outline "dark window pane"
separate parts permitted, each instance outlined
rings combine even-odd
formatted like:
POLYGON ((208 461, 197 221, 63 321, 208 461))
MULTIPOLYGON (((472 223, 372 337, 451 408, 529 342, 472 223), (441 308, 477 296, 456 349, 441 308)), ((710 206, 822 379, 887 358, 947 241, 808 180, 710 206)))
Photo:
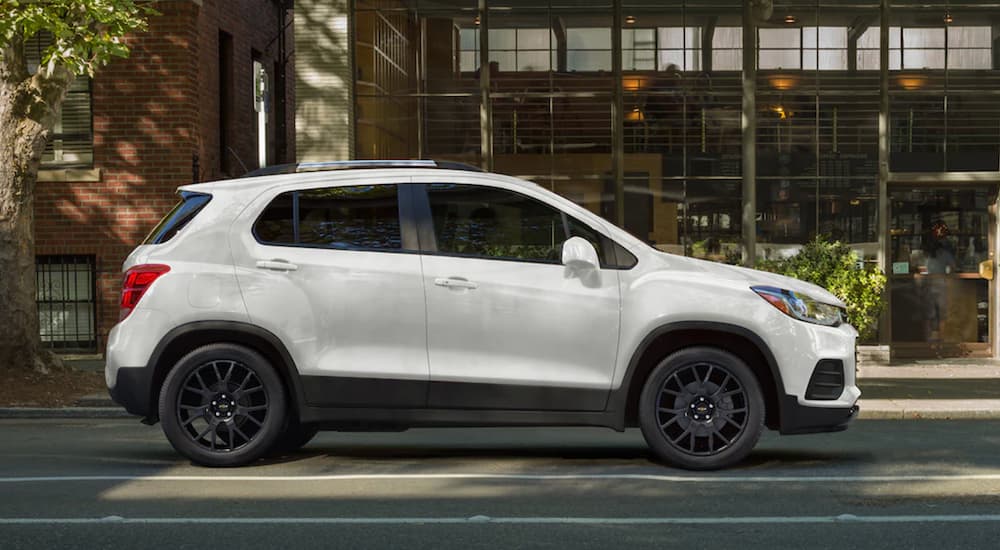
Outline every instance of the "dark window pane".
POLYGON ((631 268, 638 261, 632 254, 610 239, 579 220, 534 199, 509 191, 494 188, 454 184, 434 184, 428 190, 439 252, 496 258, 525 260, 557 264, 561 262, 562 245, 568 237, 580 236, 595 246, 602 268, 631 268))
POLYGON ((292 244, 296 243, 293 221, 293 207, 294 193, 290 192, 279 195, 264 211, 255 224, 254 231, 258 239, 263 242, 282 244, 292 244))
POLYGON ((567 239, 561 213, 533 199, 508 191, 486 187, 452 184, 434 184, 427 188, 435 227, 437 245, 440 252, 496 258, 516 259, 554 263, 560 263, 561 244, 567 239))
POLYGON ((211 195, 185 192, 182 196, 182 200, 167 214, 149 234, 142 244, 160 244, 168 241, 193 219, 211 199, 211 195))
POLYGON ((402 245, 397 196, 397 187, 393 185, 376 185, 370 186, 334 187, 299 192, 299 243, 343 249, 401 249, 402 245))

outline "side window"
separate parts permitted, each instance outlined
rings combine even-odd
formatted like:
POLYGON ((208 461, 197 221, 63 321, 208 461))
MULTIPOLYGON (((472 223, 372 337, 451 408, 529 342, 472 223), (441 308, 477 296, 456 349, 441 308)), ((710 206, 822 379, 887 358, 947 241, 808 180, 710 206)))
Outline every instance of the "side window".
POLYGON ((274 199, 255 223, 254 232, 261 242, 272 244, 290 244, 335 249, 402 250, 402 241, 398 205, 398 190, 396 185, 370 185, 366 186, 334 187, 283 193, 274 199))
POLYGON ((427 189, 439 252, 502 259, 511 259, 558 264, 561 260, 562 243, 571 236, 580 236, 594 244, 603 265, 616 265, 616 261, 607 261, 607 252, 613 253, 605 243, 607 239, 584 224, 558 210, 532 198, 506 190, 481 186, 454 184, 432 184, 427 189))
POLYGON ((566 238, 561 214, 543 203, 509 191, 487 187, 455 184, 434 184, 428 186, 428 194, 439 252, 484 257, 558 263, 561 244, 566 238))

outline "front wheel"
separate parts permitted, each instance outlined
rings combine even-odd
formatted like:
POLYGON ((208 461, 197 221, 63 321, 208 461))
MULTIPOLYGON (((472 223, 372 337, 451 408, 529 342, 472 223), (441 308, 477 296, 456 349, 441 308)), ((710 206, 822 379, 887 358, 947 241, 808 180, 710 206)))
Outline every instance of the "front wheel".
POLYGON ((159 413, 164 433, 177 451, 197 464, 216 467, 245 465, 262 457, 276 442, 285 424, 286 414, 285 392, 279 376, 266 359, 252 349, 230 344, 212 344, 197 349, 182 358, 167 375, 159 398, 159 413))
POLYGON ((641 394, 638 411, 641 430, 648 444, 657 457, 672 465, 693 470, 708 470, 728 467, 742 461, 755 446, 763 430, 765 410, 762 392, 755 375, 741 359, 723 350, 707 347, 692 347, 675 352, 659 363, 648 378, 641 394))

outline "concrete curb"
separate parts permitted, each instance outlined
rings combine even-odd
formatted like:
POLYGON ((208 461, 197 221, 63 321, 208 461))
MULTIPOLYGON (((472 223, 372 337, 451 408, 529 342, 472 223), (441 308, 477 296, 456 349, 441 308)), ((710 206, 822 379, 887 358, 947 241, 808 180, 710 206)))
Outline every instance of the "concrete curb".
POLYGON ((95 418, 137 418, 121 408, 115 407, 67 407, 55 408, 33 407, 9 407, 0 409, 0 419, 15 419, 76 418, 90 419, 95 418))
POLYGON ((862 399, 859 403, 860 408, 859 419, 893 419, 897 420, 946 419, 1000 419, 1000 399, 943 399, 939 400, 929 399, 880 399, 866 400, 862 399))

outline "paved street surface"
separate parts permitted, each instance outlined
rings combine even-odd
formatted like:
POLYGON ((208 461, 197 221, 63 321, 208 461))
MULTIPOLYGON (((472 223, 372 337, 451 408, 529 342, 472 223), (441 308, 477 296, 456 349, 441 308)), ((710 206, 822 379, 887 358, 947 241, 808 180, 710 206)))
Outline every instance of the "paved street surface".
POLYGON ((176 457, 157 427, 145 427, 132 419, 86 420, 0 420, 0 548, 288 548, 622 548, 639 547, 714 548, 995 548, 1000 530, 1000 421, 858 421, 846 433, 789 437, 766 436, 746 466, 722 472, 690 473, 653 464, 638 432, 617 433, 599 429, 439 429, 380 434, 324 433, 303 451, 247 469, 213 470, 194 467, 176 457))

